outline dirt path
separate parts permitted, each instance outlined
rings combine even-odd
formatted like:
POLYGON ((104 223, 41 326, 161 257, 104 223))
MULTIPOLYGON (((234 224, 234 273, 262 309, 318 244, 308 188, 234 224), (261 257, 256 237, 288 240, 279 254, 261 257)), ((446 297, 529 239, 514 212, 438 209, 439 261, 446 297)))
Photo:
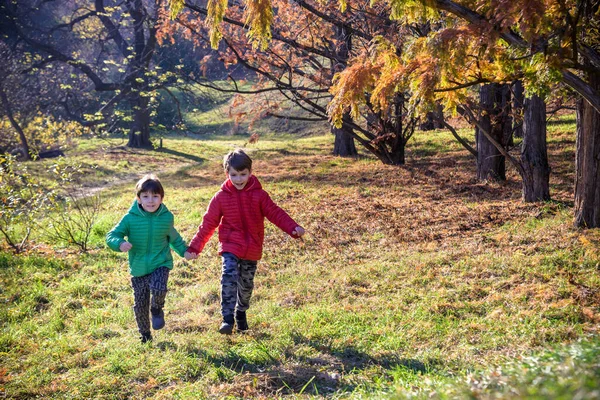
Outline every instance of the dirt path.
MULTIPOLYGON (((122 185, 131 185, 142 177, 143 173, 130 173, 128 174, 119 174, 111 179, 110 181, 100 184, 93 185, 93 184, 81 186, 77 191, 76 198, 81 198, 93 196, 111 188, 122 185)), ((175 173, 180 170, 197 164, 199 163, 188 163, 186 164, 181 164, 174 167, 158 170, 153 173, 159 176, 166 175, 175 173)))

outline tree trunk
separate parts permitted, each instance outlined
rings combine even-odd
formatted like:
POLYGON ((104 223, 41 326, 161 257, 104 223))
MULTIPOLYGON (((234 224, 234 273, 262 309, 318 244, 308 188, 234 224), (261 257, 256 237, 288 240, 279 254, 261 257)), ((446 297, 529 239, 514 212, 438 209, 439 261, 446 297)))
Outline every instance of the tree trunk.
POLYGON ((420 124, 419 129, 423 131, 428 131, 438 129, 443 129, 444 125, 442 124, 437 116, 438 115, 443 112, 443 107, 441 103, 436 104, 436 111, 431 111, 426 113, 425 117, 425 121, 420 124))
POLYGON ((405 165, 405 144, 403 128, 403 118, 402 113, 404 105, 404 99, 402 95, 396 93, 393 104, 394 110, 394 115, 392 128, 394 133, 394 136, 391 141, 390 146, 390 160, 392 165, 405 165))
POLYGON ((521 150, 521 164, 523 168, 523 190, 522 197, 525 202, 545 201, 550 199, 549 186, 550 169, 547 156, 546 133, 546 109, 544 100, 539 97, 534 95, 533 97, 525 99, 524 106, 523 139, 521 150))
POLYGON ((148 83, 145 74, 149 69, 150 61, 155 50, 156 42, 156 31, 158 24, 154 24, 145 31, 149 17, 145 8, 143 0, 127 0, 127 7, 134 22, 133 49, 133 58, 131 66, 132 71, 136 71, 137 77, 132 85, 133 89, 132 99, 130 101, 134 116, 134 120, 130 128, 129 136, 128 147, 139 148, 153 148, 152 144, 150 140, 150 125, 151 119, 148 98, 140 95, 141 91, 148 90, 148 83), (139 82, 140 78, 144 82, 139 82))
POLYGON ((392 151, 390 155, 390 160, 392 165, 404 165, 405 163, 405 144, 401 138, 399 139, 401 140, 395 140, 394 146, 392 147, 392 151))
POLYGON ((514 145, 513 134, 513 122, 511 98, 511 90, 509 84, 499 85, 498 91, 496 96, 496 100, 499 114, 497 115, 498 123, 501 127, 502 131, 503 139, 502 143, 507 150, 509 147, 514 145))
MULTIPOLYGON (((481 125, 494 139, 504 147, 510 135, 507 134, 512 128, 508 114, 510 94, 508 85, 490 84, 486 84, 481 87, 480 92, 480 103, 482 110, 481 125)), ((476 130, 477 158, 477 178, 482 181, 487 180, 506 180, 506 175, 505 158, 500 152, 485 136, 477 127, 476 130)))
MULTIPOLYGON (((582 99, 577 102, 577 140, 576 163, 575 196, 575 206, 574 225, 578 227, 591 228, 600 228, 600 113, 587 101, 582 99)), ((592 72, 588 74, 590 84, 596 91, 600 91, 600 74, 592 72)))
MULTIPOLYGON (((352 157, 358 155, 357 150, 355 145, 354 138, 345 130, 350 130, 352 129, 343 123, 342 128, 338 129, 331 125, 331 131, 335 136, 333 154, 337 156, 346 157, 352 157)), ((344 117, 349 118, 349 115, 344 117)))
POLYGON ((137 95, 131 102, 134 115, 134 120, 130 128, 127 146, 133 148, 152 148, 152 144, 150 140, 150 111, 148 107, 148 100, 144 97, 137 95))
POLYGON ((513 124, 513 137, 523 138, 523 128, 524 93, 524 88, 521 79, 513 82, 512 88, 513 96, 512 106, 513 124))
POLYGON ((11 124, 18 134, 24 154, 25 160, 31 160, 30 148, 29 147, 28 142, 23 130, 14 117, 10 103, 3 88, 0 88, 0 97, 2 101, 3 106, 11 124))
MULTIPOLYGON (((352 132, 352 128, 343 123, 341 130, 331 126, 330 130, 335 136, 333 154, 338 156, 347 157, 353 157, 358 155, 353 136, 347 132, 352 132)), ((336 39, 339 43, 339 45, 334 51, 342 62, 332 65, 332 73, 334 74, 341 71, 346 68, 348 58, 351 47, 351 37, 346 26, 344 25, 335 25, 335 31, 336 39)), ((351 119, 349 112, 343 115, 343 119, 351 119)))
POLYGON ((430 131, 436 129, 435 124, 435 113, 430 111, 431 112, 427 112, 424 118, 424 121, 419 125, 419 129, 422 131, 430 131))

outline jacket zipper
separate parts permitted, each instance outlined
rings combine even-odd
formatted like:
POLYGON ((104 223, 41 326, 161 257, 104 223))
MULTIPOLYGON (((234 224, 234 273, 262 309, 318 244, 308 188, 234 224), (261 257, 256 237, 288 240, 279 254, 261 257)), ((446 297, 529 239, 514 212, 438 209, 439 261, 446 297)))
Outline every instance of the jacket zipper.
POLYGON ((244 259, 247 255, 247 254, 249 247, 249 239, 248 235, 249 235, 247 224, 244 215, 241 200, 241 194, 239 190, 237 192, 238 203, 240 214, 240 218, 242 222, 243 229, 244 229, 245 242, 244 256, 240 257, 240 258, 244 259))
POLYGON ((148 240, 147 244, 146 259, 146 267, 147 269, 150 264, 150 260, 149 260, 151 252, 152 241, 153 233, 153 224, 154 220, 153 215, 149 215, 148 240))

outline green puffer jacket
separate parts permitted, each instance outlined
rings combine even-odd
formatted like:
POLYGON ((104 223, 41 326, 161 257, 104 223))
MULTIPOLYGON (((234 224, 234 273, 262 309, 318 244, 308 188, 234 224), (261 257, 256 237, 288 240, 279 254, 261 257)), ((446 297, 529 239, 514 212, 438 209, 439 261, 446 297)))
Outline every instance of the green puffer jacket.
POLYGON ((127 239, 133 246, 128 253, 130 270, 131 275, 135 277, 146 275, 163 266, 173 269, 173 260, 170 249, 171 248, 183 257, 188 247, 174 227, 174 217, 164 204, 160 205, 159 209, 153 213, 145 212, 138 203, 136 199, 128 212, 121 220, 106 236, 106 243, 113 251, 120 251, 119 246, 127 239))

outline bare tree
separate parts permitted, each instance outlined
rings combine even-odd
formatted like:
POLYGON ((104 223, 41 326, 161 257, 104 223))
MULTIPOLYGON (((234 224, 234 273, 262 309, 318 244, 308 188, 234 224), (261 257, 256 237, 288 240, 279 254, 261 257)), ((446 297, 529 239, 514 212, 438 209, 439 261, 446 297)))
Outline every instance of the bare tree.
MULTIPOLYGON (((38 2, 34 0, 25 0, 18 3, 6 0, 0 0, 3 12, 0 22, 0 31, 4 36, 6 42, 19 43, 35 56, 36 61, 33 67, 39 69, 55 65, 66 66, 74 76, 84 77, 87 82, 87 91, 95 91, 100 102, 95 111, 74 106, 80 92, 71 92, 71 96, 64 98, 63 104, 69 118, 78 118, 83 124, 100 126, 106 129, 120 127, 127 133, 129 147, 151 147, 150 131, 154 108, 158 102, 158 92, 176 84, 178 78, 174 72, 161 70, 156 61, 158 42, 157 31, 166 18, 166 0, 63 0, 38 2)), ((65 82, 61 82, 63 87, 69 86, 65 82)))

